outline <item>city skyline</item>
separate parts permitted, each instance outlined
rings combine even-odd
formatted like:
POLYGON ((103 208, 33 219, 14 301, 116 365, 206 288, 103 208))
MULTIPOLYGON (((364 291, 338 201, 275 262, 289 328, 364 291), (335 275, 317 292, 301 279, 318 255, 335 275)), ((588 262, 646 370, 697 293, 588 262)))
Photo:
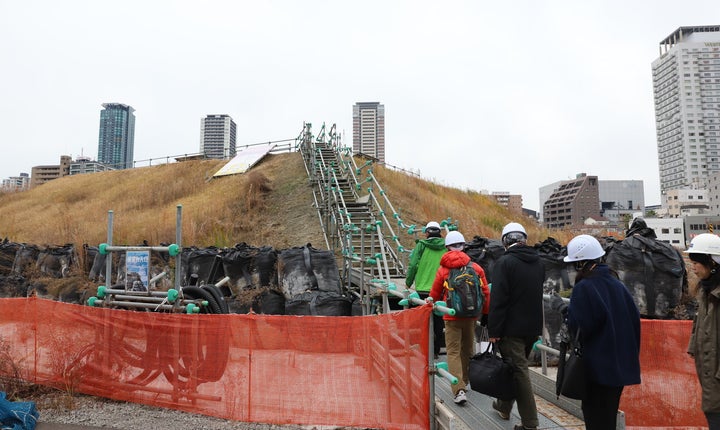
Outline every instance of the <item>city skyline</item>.
POLYGON ((225 13, 184 1, 143 3, 131 0, 108 21, 109 4, 69 2, 62 4, 42 0, 38 3, 6 2, 0 5, 0 37, 14 42, 0 46, 0 53, 10 66, 2 69, 0 116, 3 146, 15 149, 12 156, 0 159, 0 178, 14 177, 36 165, 56 164, 59 154, 92 156, 97 144, 97 107, 104 102, 120 101, 136 108, 135 160, 198 152, 198 119, 211 112, 228 113, 237 123, 237 146, 298 137, 304 122, 313 122, 313 130, 335 123, 346 146, 352 145, 352 105, 359 101, 379 101, 386 106, 385 161, 442 184, 475 190, 505 191, 523 196, 524 206, 538 211, 538 187, 585 172, 604 180, 644 180, 646 204, 660 204, 660 194, 651 63, 659 56, 659 43, 678 27, 710 24, 705 19, 719 9, 715 1, 687 1, 681 6, 666 0, 627 3, 614 0, 595 5, 568 1, 491 4, 457 0, 441 4, 427 1, 369 2, 362 6, 310 0, 302 4, 281 0, 271 3, 215 2, 225 13), (211 67, 197 58, 223 58, 211 67), (369 31, 346 24, 359 21, 374 29, 369 31), (124 32, 121 38, 86 36, 124 32), (37 112, 41 107, 51 113, 38 122, 37 112), (301 24, 309 21, 323 23, 314 27, 301 24))

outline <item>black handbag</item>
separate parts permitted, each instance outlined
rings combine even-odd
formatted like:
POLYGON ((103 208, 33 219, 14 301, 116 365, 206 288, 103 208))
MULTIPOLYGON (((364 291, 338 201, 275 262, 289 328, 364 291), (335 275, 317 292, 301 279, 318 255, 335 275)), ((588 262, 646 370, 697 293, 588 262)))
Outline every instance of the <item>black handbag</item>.
POLYGON ((557 396, 561 395, 573 399, 581 400, 585 398, 587 381, 585 363, 582 354, 582 348, 579 339, 579 334, 580 330, 578 328, 569 357, 566 358, 566 354, 567 344, 562 344, 560 350, 560 357, 556 382, 556 392, 557 396))
POLYGON ((480 393, 503 400, 512 400, 515 396, 515 385, 513 379, 513 367, 508 361, 500 356, 493 343, 489 343, 484 352, 475 355, 470 359, 469 368, 469 378, 471 389, 480 393))

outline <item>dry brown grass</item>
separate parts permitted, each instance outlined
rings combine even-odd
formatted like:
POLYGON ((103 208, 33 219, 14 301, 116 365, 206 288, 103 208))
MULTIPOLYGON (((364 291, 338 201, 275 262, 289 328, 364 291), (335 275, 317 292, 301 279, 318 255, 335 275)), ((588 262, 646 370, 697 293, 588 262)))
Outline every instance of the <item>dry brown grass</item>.
MULTIPOLYGON (((176 207, 182 204, 182 245, 223 247, 242 242, 258 246, 269 245, 279 249, 311 243, 318 248, 325 247, 316 211, 312 206, 312 193, 300 153, 269 155, 248 173, 210 179, 225 161, 219 160, 194 161, 60 178, 25 192, 0 194, 0 235, 14 241, 43 245, 73 243, 79 248, 83 244, 95 245, 107 241, 108 211, 112 210, 114 218, 113 244, 138 244, 146 240, 151 244, 175 243, 176 207)), ((531 243, 544 240, 550 235, 566 244, 571 234, 563 232, 549 233, 530 220, 512 213, 477 192, 446 187, 379 166, 374 166, 373 171, 404 223, 422 226, 429 220, 452 219, 469 241, 474 235, 497 239, 504 224, 511 221, 521 222, 528 231, 531 243)), ((399 231, 400 240, 409 248, 414 247, 411 235, 399 231)))
POLYGON ((527 229, 530 243, 540 242, 551 236, 563 243, 567 243, 573 236, 569 231, 549 231, 534 221, 519 214, 513 213, 490 198, 475 191, 462 190, 441 185, 376 165, 372 171, 385 190, 388 197, 404 222, 422 227, 430 220, 440 221, 449 218, 458 225, 458 229, 469 242, 475 236, 499 239, 503 226, 510 222, 519 222, 527 229))
POLYGON ((321 233, 314 210, 310 207, 311 189, 299 154, 270 155, 247 175, 235 175, 209 179, 224 164, 221 160, 184 162, 157 166, 60 178, 26 192, 0 194, 0 235, 15 241, 42 245, 71 243, 96 245, 107 241, 108 211, 113 210, 113 244, 138 244, 145 240, 152 244, 176 242, 176 207, 182 204, 182 243, 186 246, 231 246, 239 242, 286 247, 315 241, 321 233))

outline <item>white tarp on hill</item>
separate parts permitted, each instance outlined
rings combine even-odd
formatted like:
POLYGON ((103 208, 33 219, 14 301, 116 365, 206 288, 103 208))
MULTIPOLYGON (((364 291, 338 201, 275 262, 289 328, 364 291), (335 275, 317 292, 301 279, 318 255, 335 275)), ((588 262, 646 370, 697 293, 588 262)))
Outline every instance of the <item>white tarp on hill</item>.
POLYGON ((213 175, 215 177, 243 173, 250 169, 254 165, 258 162, 273 149, 275 148, 276 144, 268 144, 266 145, 261 145, 245 148, 238 152, 236 156, 232 159, 213 175))

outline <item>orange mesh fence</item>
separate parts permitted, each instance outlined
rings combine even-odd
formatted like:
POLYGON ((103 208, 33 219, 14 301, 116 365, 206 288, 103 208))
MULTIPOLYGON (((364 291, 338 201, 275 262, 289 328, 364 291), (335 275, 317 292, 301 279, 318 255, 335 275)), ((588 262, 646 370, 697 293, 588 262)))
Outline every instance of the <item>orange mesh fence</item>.
POLYGON ((642 384, 626 387, 622 394, 620 408, 626 415, 626 426, 633 429, 684 428, 706 428, 707 422, 701 410, 701 392, 693 360, 686 352, 692 326, 692 321, 658 320, 641 320, 641 348, 640 355, 642 384))
POLYGON ((359 317, 333 317, 257 315, 171 314, 103 309, 33 298, 0 299, 0 341, 8 347, 25 380, 70 391, 204 414, 239 421, 281 424, 334 425, 396 429, 426 429, 429 424, 428 327, 431 308, 426 306, 391 314, 359 317))

